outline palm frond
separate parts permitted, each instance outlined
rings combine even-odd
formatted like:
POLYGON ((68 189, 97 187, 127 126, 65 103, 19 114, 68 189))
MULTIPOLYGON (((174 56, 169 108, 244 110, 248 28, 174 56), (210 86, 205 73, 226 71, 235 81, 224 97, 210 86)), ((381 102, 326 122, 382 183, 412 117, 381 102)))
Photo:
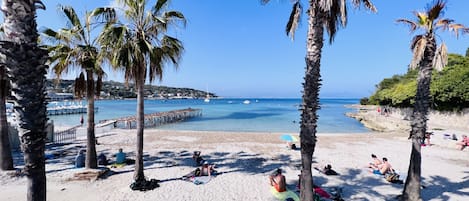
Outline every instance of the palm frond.
POLYGON ((72 29, 76 30, 76 32, 80 34, 81 40, 85 40, 86 37, 85 34, 83 27, 80 21, 78 16, 73 8, 74 7, 66 6, 59 6, 60 10, 61 10, 68 20, 69 25, 72 29))
POLYGON ((433 64, 434 68, 438 71, 440 71, 447 65, 448 61, 448 55, 447 48, 445 44, 446 43, 442 43, 437 49, 435 55, 434 63, 433 64))
POLYGON ((448 24, 449 30, 449 31, 454 33, 457 39, 459 37, 459 33, 462 32, 460 33, 465 34, 468 32, 466 31, 468 28, 461 24, 450 24, 449 26, 448 24))
POLYGON ((440 19, 436 21, 435 26, 439 28, 440 26, 443 30, 447 30, 449 29, 449 25, 450 25, 455 21, 451 19, 440 19))
POLYGON ((340 17, 341 21, 341 24, 344 28, 347 24, 347 11, 346 0, 340 0, 335 3, 339 5, 335 6, 339 9, 336 9, 337 13, 340 17))
POLYGON ((333 4, 335 0, 320 0, 318 1, 320 9, 326 12, 328 12, 332 6, 332 4, 333 4))
POLYGON ((161 12, 162 9, 167 6, 168 2, 168 0, 158 0, 152 10, 154 14, 161 12))
POLYGON ((432 24, 432 22, 429 18, 427 14, 428 13, 420 12, 415 12, 414 14, 416 15, 417 19, 417 24, 421 26, 426 27, 426 29, 430 29, 432 24))
POLYGON ((117 20, 116 15, 116 11, 114 8, 106 7, 95 8, 90 14, 90 18, 91 17, 97 20, 102 23, 110 22, 114 22, 117 20))
POLYGON ((39 9, 46 10, 46 7, 41 0, 34 0, 34 4, 36 9, 39 9))
POLYGON ((410 20, 404 19, 397 19, 396 22, 401 23, 403 23, 409 26, 410 30, 410 32, 414 32, 417 29, 418 25, 418 24, 410 20))
POLYGON ((365 7, 371 11, 375 13, 378 12, 377 8, 375 7, 373 3, 369 0, 362 0, 365 7))
POLYGON ((433 5, 428 7, 426 12, 429 20, 432 21, 433 21, 439 18, 440 15, 443 14, 443 9, 444 9, 446 4, 445 1, 441 0, 436 0, 433 4, 433 5))
POLYGON ((299 1, 297 1, 293 6, 292 11, 290 15, 289 20, 286 26, 286 34, 292 38, 293 41, 294 37, 294 36, 299 23, 301 18, 302 8, 302 7, 299 1))
POLYGON ((410 66, 411 69, 415 69, 420 63, 424 55, 424 51, 426 47, 427 43, 427 39, 425 36, 421 35, 418 35, 414 37, 412 43, 411 48, 413 52, 413 57, 410 66))

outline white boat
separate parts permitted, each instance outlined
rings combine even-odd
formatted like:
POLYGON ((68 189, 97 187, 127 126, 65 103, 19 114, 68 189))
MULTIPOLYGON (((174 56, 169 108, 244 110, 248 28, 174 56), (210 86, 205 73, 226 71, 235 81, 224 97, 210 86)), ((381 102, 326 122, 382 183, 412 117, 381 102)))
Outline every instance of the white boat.
POLYGON ((207 90, 206 94, 207 92, 206 97, 204 100, 205 103, 209 103, 210 101, 210 95, 208 91, 208 87, 207 86, 207 90))
POLYGON ((250 104, 250 101, 249 100, 245 100, 244 99, 243 104, 250 104))

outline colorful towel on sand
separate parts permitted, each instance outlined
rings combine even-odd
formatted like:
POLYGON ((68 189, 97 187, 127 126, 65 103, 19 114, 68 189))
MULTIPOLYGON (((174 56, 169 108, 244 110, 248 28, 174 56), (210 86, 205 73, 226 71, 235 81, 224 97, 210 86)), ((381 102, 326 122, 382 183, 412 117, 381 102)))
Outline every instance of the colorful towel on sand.
POLYGON ((287 189, 288 190, 283 192, 279 192, 273 187, 271 187, 271 192, 278 200, 283 201, 300 201, 299 197, 296 193, 292 191, 287 189))
POLYGON ((191 172, 190 173, 185 175, 181 177, 182 180, 194 183, 194 184, 199 185, 208 183, 214 176, 195 176, 195 170, 191 172))
POLYGON ((119 164, 115 163, 107 166, 109 168, 121 168, 127 165, 128 164, 124 163, 119 164))

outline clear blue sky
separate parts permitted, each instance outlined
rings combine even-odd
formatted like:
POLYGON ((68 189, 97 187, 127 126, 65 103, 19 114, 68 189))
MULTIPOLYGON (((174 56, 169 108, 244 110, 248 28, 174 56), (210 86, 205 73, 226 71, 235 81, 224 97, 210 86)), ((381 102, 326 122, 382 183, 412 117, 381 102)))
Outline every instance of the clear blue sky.
MULTIPOLYGON (((261 5, 259 0, 172 0, 171 9, 181 11, 186 17, 188 21, 186 28, 178 30, 175 36, 184 42, 185 50, 180 68, 176 71, 171 67, 167 68, 162 82, 155 82, 154 85, 195 88, 212 92, 224 97, 301 97, 302 85, 305 67, 306 37, 307 22, 305 14, 294 41, 287 37, 284 30, 292 7, 289 0, 272 0, 268 5, 261 5)), ((374 14, 362 8, 358 10, 349 9, 349 22, 347 28, 339 30, 332 46, 327 43, 327 36, 323 52, 321 70, 323 80, 320 97, 349 97, 360 98, 374 93, 375 87, 383 78, 405 73, 411 58, 410 43, 413 36, 403 24, 396 24, 395 20, 399 18, 413 19, 412 11, 417 10, 422 11, 431 0, 420 0, 416 1, 402 0, 385 1, 374 0, 378 13, 374 14)), ((110 5, 111 0, 45 0, 47 11, 38 11, 38 27, 46 26, 55 29, 64 26, 64 22, 57 13, 56 4, 71 5, 83 16, 84 11, 100 6, 110 5)), ((469 26, 469 0, 449 0, 445 16, 469 26)), ((446 43, 450 53, 464 54, 469 45, 469 36, 460 36, 457 41, 453 35, 438 33, 446 43)), ((123 77, 120 73, 108 72, 108 80, 122 81, 123 77)), ((302 4, 307 7, 305 0, 302 4)))

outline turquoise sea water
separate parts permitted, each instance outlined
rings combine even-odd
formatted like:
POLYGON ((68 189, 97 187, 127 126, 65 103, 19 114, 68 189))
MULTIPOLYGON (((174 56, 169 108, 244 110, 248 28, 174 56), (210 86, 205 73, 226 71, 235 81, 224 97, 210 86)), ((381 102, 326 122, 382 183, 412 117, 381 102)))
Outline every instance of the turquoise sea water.
MULTIPOLYGON (((158 128, 171 130, 223 131, 266 132, 299 132, 300 112, 297 107, 301 103, 301 99, 211 99, 209 103, 205 103, 202 99, 192 100, 187 99, 185 100, 145 100, 145 113, 150 113, 188 108, 189 107, 202 109, 203 116, 182 122, 165 125, 158 128), (251 104, 243 104, 243 100, 249 100, 251 104)), ((318 128, 318 132, 323 133, 331 133, 340 132, 345 133, 368 132, 368 129, 354 119, 345 116, 345 113, 354 110, 343 106, 350 104, 356 104, 360 101, 357 99, 320 99, 321 108, 318 112, 319 117, 318 128)), ((95 116, 95 121, 135 115, 136 110, 136 100, 99 100, 94 103, 99 109, 95 116)), ((62 115, 48 117, 58 126, 70 126, 79 124, 80 115, 62 115)))

